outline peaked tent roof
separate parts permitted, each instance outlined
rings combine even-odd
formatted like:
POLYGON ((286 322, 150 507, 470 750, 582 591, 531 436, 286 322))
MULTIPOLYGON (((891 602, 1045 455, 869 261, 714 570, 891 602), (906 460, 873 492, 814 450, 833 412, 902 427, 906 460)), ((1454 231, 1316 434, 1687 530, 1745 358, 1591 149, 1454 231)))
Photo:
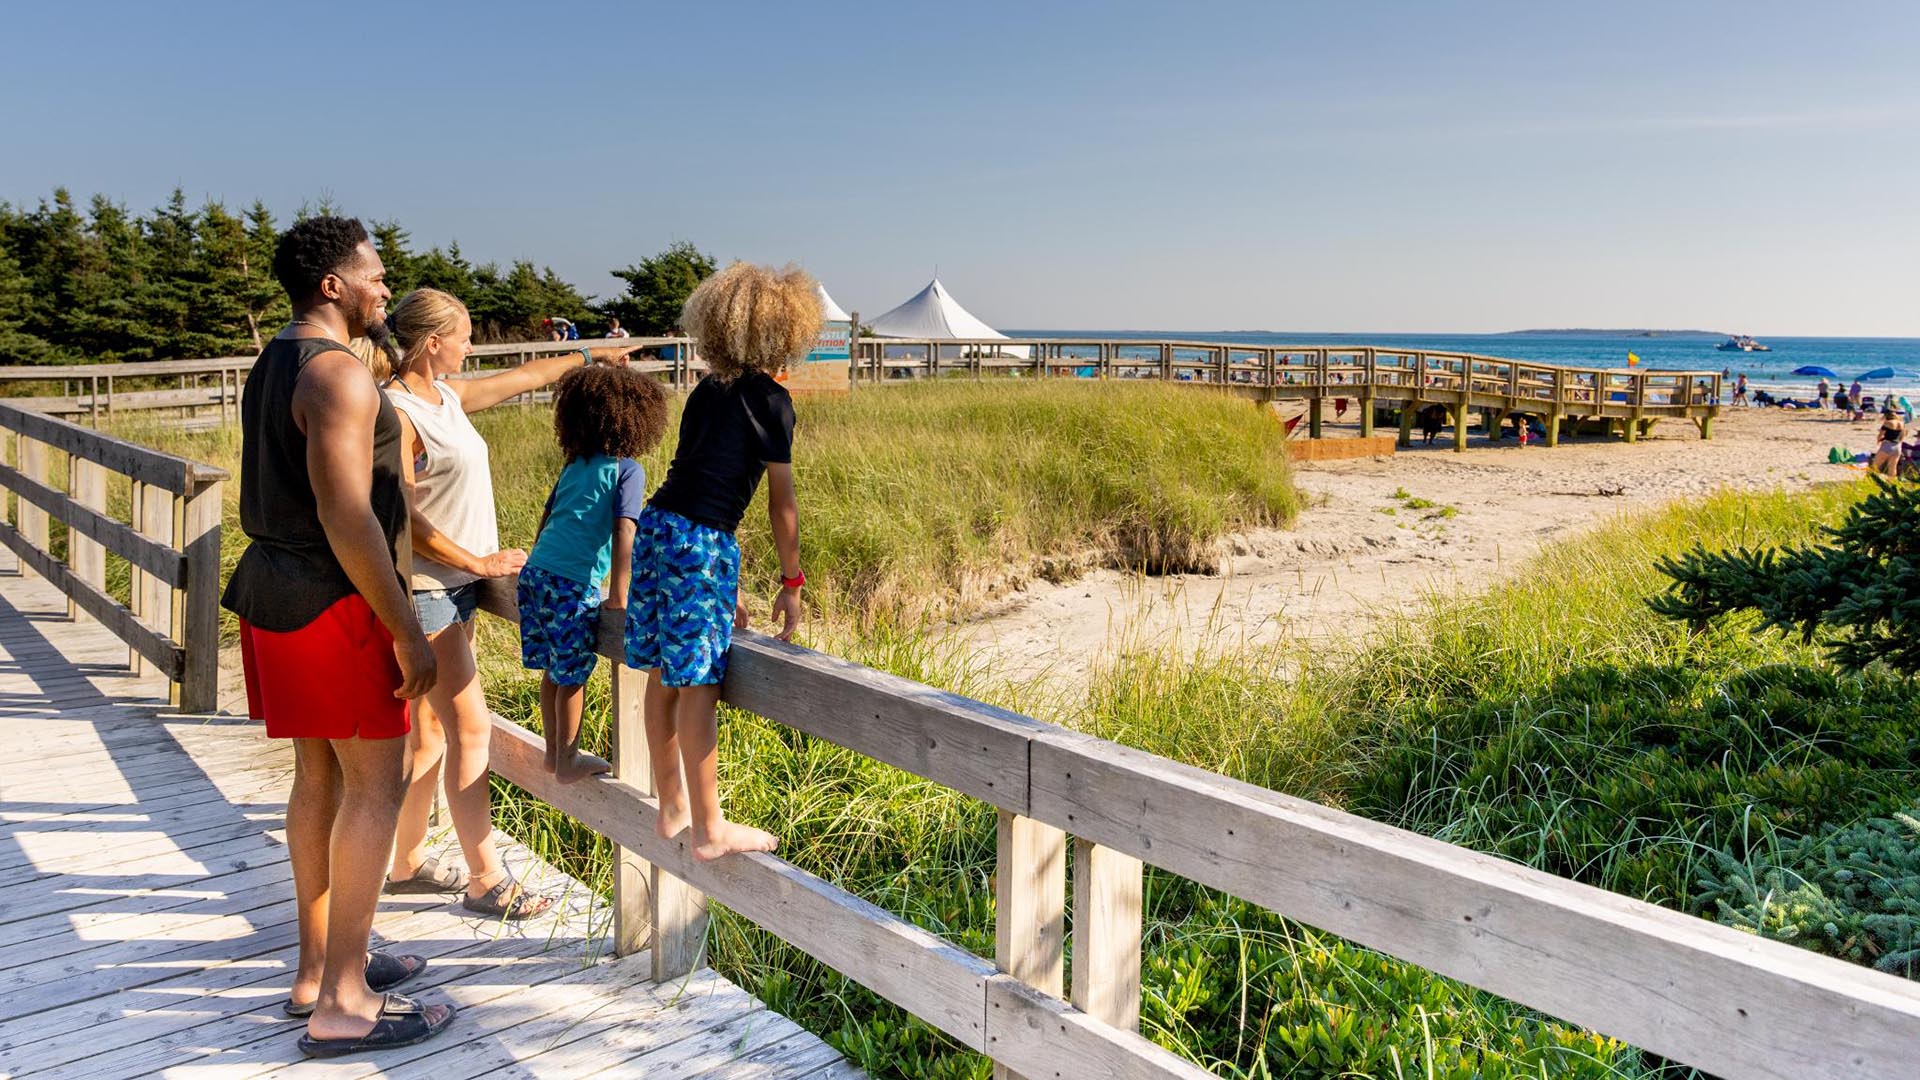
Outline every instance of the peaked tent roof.
POLYGON ((816 282, 816 293, 824 312, 824 317, 829 321, 849 321, 852 317, 834 301, 823 285, 816 282))
POLYGON ((936 277, 932 282, 912 298, 873 320, 868 328, 873 335, 881 336, 928 339, 980 338, 1002 339, 1006 337, 970 313, 954 300, 936 277))

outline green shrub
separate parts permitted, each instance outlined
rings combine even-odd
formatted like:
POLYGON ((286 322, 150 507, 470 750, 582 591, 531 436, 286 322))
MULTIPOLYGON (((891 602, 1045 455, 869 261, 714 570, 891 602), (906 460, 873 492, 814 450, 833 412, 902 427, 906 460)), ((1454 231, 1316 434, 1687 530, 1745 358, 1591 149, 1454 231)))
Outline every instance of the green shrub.
POLYGON ((1697 900, 1722 923, 1775 940, 1785 941, 1910 978, 1920 978, 1920 806, 1911 812, 1823 830, 1819 835, 1798 838, 1742 859, 1725 852, 1714 852, 1713 866, 1701 874, 1697 900))

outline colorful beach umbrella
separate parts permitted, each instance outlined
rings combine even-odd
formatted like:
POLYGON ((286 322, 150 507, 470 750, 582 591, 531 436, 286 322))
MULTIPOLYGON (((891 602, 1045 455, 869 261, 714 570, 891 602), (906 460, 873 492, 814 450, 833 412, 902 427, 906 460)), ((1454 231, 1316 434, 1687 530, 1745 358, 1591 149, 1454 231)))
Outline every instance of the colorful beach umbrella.
POLYGON ((1857 376, 1859 382, 1896 380, 1908 382, 1920 381, 1920 372, 1916 372, 1910 369, 1903 369, 1891 367, 1877 368, 1857 376))
POLYGON ((1795 369, 1790 373, 1796 376, 1814 376, 1832 378, 1838 378, 1837 373, 1826 367, 1814 365, 1807 365, 1795 369))

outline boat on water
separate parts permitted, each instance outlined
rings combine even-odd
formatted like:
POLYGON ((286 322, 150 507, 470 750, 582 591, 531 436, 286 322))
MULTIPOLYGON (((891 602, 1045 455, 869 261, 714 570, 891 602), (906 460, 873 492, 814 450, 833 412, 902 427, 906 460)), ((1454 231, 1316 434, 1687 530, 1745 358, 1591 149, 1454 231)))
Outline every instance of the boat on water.
POLYGON ((1716 347, 1719 351, 1770 352, 1770 347, 1747 335, 1733 335, 1716 347))

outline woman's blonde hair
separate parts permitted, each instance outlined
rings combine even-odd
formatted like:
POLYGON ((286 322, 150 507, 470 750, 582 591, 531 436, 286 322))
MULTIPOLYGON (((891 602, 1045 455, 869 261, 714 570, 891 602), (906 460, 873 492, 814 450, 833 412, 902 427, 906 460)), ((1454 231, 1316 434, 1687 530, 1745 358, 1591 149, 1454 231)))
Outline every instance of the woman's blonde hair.
POLYGON ((818 335, 824 318, 813 278, 793 265, 779 270, 737 261, 700 284, 688 298, 682 312, 682 327, 697 341, 700 355, 712 375, 727 382, 750 370, 775 373, 810 349, 818 335))
POLYGON ((461 317, 467 315, 467 308, 456 296, 438 289, 421 287, 407 294, 391 311, 386 322, 391 333, 384 345, 391 362, 390 371, 396 371, 405 368, 425 345, 428 338, 436 334, 449 335, 453 333, 461 317))
POLYGON ((389 339, 383 336, 378 344, 371 336, 353 338, 347 344, 349 351, 367 367, 377 383, 383 384, 391 377, 393 369, 389 349, 389 339))

